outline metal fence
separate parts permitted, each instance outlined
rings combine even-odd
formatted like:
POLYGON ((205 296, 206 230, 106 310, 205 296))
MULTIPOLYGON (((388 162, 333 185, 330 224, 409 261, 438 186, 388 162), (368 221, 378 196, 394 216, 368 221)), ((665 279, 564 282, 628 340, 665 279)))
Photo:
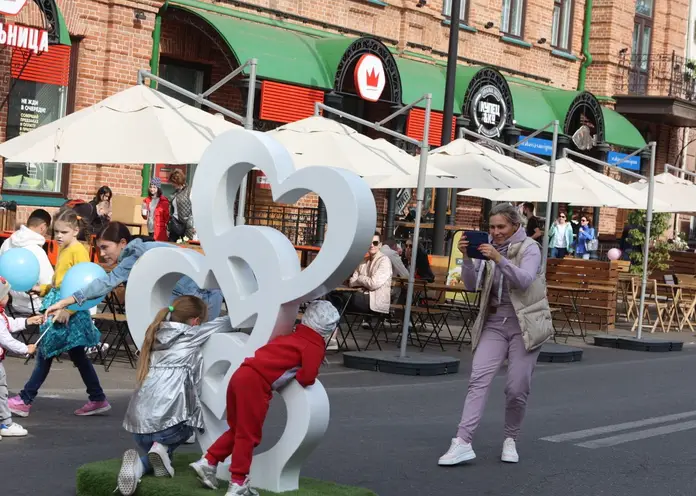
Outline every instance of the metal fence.
POLYGON ((246 221, 248 225, 259 225, 273 227, 281 232, 295 245, 310 246, 315 244, 317 226, 318 210, 314 208, 303 208, 288 206, 247 204, 246 221))
POLYGON ((622 54, 619 61, 619 71, 615 87, 617 94, 624 94, 644 96, 667 96, 689 100, 696 100, 696 60, 686 59, 674 52, 665 54, 631 55, 622 54))

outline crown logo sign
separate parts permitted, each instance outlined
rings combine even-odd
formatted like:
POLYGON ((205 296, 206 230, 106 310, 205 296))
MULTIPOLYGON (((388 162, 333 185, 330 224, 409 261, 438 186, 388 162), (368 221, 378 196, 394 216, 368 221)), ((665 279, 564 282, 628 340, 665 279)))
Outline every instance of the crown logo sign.
POLYGON ((367 73, 367 77, 366 84, 369 87, 377 88, 378 87, 380 74, 376 73, 375 69, 373 67, 371 71, 367 73))

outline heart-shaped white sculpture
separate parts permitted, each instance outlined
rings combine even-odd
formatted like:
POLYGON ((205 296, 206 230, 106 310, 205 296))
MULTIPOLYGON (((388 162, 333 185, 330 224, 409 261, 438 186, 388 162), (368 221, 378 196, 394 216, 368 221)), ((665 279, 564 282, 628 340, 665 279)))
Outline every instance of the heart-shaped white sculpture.
MULTIPOLYGON (((159 310, 167 305, 172 291, 181 275, 187 275, 203 289, 220 288, 224 294, 232 325, 238 328, 252 328, 250 334, 234 333, 213 335, 203 347, 204 373, 202 393, 206 431, 199 439, 204 452, 226 429, 226 391, 230 378, 244 360, 275 336, 292 331, 300 304, 322 296, 343 282, 361 261, 370 243, 376 223, 376 208, 370 188, 359 177, 345 170, 322 167, 310 167, 296 171, 289 153, 282 145, 263 133, 241 130, 232 130, 217 137, 205 152, 196 171, 191 192, 195 226, 205 255, 179 247, 157 248, 147 251, 132 268, 127 288, 126 304, 129 327, 135 343, 140 347, 147 328, 159 310), (268 226, 234 226, 234 202, 242 180, 255 166, 266 175, 276 202, 293 203, 309 192, 316 192, 326 205, 329 226, 322 249, 308 268, 302 270, 294 247, 282 233, 268 226)), ((288 414, 285 431, 276 445, 253 458, 251 477, 253 486, 276 492, 298 489, 300 467, 325 434, 329 417, 329 401, 321 382, 304 389, 293 380, 282 392, 288 414)), ((217 477, 229 479, 228 467, 221 466, 217 477)))

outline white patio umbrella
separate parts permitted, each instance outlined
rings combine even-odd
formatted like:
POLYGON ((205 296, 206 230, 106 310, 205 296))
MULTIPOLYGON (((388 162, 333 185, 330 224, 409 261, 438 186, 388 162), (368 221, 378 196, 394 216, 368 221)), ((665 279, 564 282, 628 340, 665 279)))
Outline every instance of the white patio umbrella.
MULTIPOLYGON (((363 178, 373 189, 384 188, 400 188, 417 187, 418 167, 418 160, 400 148, 383 139, 373 139, 358 132, 349 126, 336 121, 319 116, 314 116, 284 125, 267 133, 287 148, 292 155, 297 168, 322 165, 350 170, 363 178)), ((426 187, 436 187, 441 176, 450 177, 452 175, 428 164, 426 182, 426 187)))
MULTIPOLYGON (((679 178, 667 172, 655 176, 654 195, 656 202, 654 209, 657 212, 688 213, 696 212, 696 185, 688 180, 679 178), (658 200, 661 204, 656 204, 658 200)), ((647 193, 648 183, 646 180, 641 180, 630 185, 633 188, 647 193)))
POLYGON ((506 190, 520 188, 541 188, 546 178, 546 174, 537 170, 537 168, 526 164, 515 159, 498 153, 486 147, 462 138, 429 152, 428 167, 434 166, 456 176, 456 180, 443 180, 447 184, 440 187, 459 188, 478 188, 494 190, 506 190))
POLYGON ((197 163, 215 136, 238 126, 226 121, 222 118, 179 101, 144 85, 137 85, 113 95, 90 107, 81 110, 8 141, 0 145, 0 155, 13 162, 44 162, 115 164, 133 164, 150 163, 183 164, 197 163))
MULTIPOLYGON (((567 202, 576 205, 598 207, 612 207, 645 210, 647 203, 647 192, 638 191, 630 186, 572 160, 566 157, 556 161, 556 178, 576 185, 582 188, 585 194, 584 198, 578 201, 567 202)), ((562 198, 554 192, 554 202, 563 202, 562 198)), ((548 166, 540 166, 539 169, 548 173, 548 166)), ((655 201, 654 206, 660 205, 666 207, 664 203, 655 201)))

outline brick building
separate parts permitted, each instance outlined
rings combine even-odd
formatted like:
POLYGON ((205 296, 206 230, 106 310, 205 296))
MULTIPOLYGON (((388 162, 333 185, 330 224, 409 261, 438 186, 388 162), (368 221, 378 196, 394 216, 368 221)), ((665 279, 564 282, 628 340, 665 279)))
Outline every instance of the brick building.
MULTIPOLYGON (((210 100, 242 114, 248 90, 255 93, 255 128, 265 130, 312 115, 317 100, 374 122, 427 93, 433 93, 433 119, 429 140, 434 147, 440 143, 451 0, 257 0, 206 2, 195 0, 147 1, 35 0, 3 24, 46 29, 51 37, 49 49, 37 53, 28 46, 0 46, 0 94, 7 96, 0 110, 0 141, 95 103, 135 83, 137 69, 149 69, 191 91, 201 93, 250 58, 258 59, 258 83, 251 90, 245 76, 232 81, 211 95, 210 100), (359 97, 354 75, 358 61, 366 54, 375 56, 387 80, 377 103, 359 97)), ((589 128, 597 143, 587 154, 606 160, 610 153, 628 153, 644 145, 646 139, 658 139, 659 164, 673 159, 668 152, 684 140, 676 125, 647 119, 643 112, 625 111, 633 124, 618 112, 635 89, 622 84, 628 72, 646 74, 642 65, 635 65, 632 22, 648 0, 596 1, 591 14, 590 46, 584 45, 586 3, 582 0, 462 0, 457 80, 454 111, 456 124, 511 144, 557 118, 561 124, 560 148, 576 146, 571 138, 583 125, 589 128), (498 111, 484 120, 476 103, 483 100, 495 106, 498 111)), ((137 195, 151 173, 166 177, 167 164, 115 166, 4 163, 2 197, 19 202, 24 212, 38 205, 58 206, 67 198, 91 198, 102 183, 111 186, 116 195, 137 195)), ((651 53, 684 52, 687 25, 686 0, 659 2, 650 18, 651 53)), ((300 205, 283 210, 273 205, 268 191, 252 176, 248 200, 251 221, 293 216, 298 226, 314 223, 316 198, 305 197, 300 205)), ((481 222, 483 206, 481 200, 459 198, 451 221, 476 228, 481 222)), ((415 108, 392 126, 413 137, 422 136, 423 109, 415 108)), ((613 234, 623 222, 612 209, 602 209, 601 231, 613 234)), ((398 192, 374 191, 382 219, 398 192)), ((528 151, 547 157, 548 133, 528 145, 528 151)), ((309 241, 310 234, 294 232, 297 241, 309 241)), ((195 165, 186 167, 189 177, 195 173, 195 165)), ((651 91, 664 93, 664 85, 651 91)))

